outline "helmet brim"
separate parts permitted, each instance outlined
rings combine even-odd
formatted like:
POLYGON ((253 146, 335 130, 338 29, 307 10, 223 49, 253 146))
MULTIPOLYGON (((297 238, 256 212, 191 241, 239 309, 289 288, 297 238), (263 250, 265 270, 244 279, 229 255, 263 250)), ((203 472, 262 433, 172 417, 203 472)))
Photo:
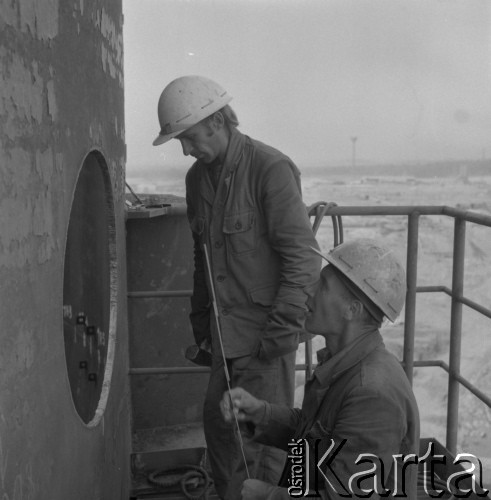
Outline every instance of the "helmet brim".
POLYGON ((325 254, 324 254, 319 250, 314 247, 310 246, 311 250, 312 250, 320 256, 325 260, 329 262, 329 260, 325 254))
POLYGON ((153 142, 153 146, 156 146, 161 145, 176 137, 176 136, 182 132, 183 131, 177 131, 170 134, 159 134, 153 142))

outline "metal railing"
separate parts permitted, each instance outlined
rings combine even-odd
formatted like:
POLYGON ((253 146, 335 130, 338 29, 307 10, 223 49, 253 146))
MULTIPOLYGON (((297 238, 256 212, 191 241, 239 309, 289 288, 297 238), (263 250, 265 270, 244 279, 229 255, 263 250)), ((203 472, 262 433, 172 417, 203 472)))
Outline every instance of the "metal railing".
MULTIPOLYGON (((404 331, 403 366, 409 380, 412 385, 414 367, 439 367, 448 373, 448 390, 446 444, 447 449, 455 456, 457 444, 459 403, 459 389, 460 383, 491 409, 491 398, 478 389, 461 375, 460 368, 462 333, 462 310, 464 305, 491 319, 491 311, 463 296, 466 222, 470 222, 491 228, 491 216, 476 213, 445 206, 337 206, 331 203, 318 202, 309 209, 309 215, 317 217, 313 229, 318 230, 322 217, 327 216, 331 217, 333 222, 335 245, 342 239, 342 227, 341 216, 408 216, 407 247, 407 289, 405 309, 404 331), (451 289, 441 285, 417 287, 417 271, 419 222, 421 215, 444 215, 455 219, 454 232, 452 282, 451 289), (450 348, 448 365, 440 360, 414 361, 414 346, 416 319, 416 293, 445 293, 451 297, 450 348)), ((148 368, 131 368, 129 374, 134 375, 201 373, 210 371, 208 367, 150 367, 148 368)), ((128 297, 135 299, 141 298, 190 297, 192 290, 176 290, 170 291, 128 292, 128 297)), ((313 371, 311 340, 307 340, 305 348, 305 363, 296 365, 296 370, 305 370, 308 377, 313 371)))

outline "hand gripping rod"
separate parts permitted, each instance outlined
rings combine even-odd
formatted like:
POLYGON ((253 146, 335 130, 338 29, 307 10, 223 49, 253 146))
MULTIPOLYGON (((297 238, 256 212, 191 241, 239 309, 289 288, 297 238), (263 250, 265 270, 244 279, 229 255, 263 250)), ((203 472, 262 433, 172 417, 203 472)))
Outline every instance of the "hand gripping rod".
POLYGON ((223 362, 229 397, 230 398, 231 410, 234 416, 237 434, 240 448, 247 476, 250 480, 249 472, 245 455, 243 441, 238 420, 233 408, 233 403, 231 395, 230 377, 228 369, 227 362, 223 345, 222 334, 220 325, 219 316, 214 285, 210 262, 206 244, 203 244, 206 263, 212 296, 212 301, 217 330, 223 362))

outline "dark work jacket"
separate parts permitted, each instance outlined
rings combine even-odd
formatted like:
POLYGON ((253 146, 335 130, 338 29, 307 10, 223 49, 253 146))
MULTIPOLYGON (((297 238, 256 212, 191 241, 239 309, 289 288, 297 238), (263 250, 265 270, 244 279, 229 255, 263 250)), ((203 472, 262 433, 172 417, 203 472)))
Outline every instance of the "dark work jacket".
MULTIPOLYGON (((402 472, 399 461, 395 467, 393 455, 402 454, 406 456, 419 453, 419 414, 417 404, 408 380, 398 360, 386 350, 379 332, 375 330, 360 337, 329 359, 321 362, 306 385, 302 410, 268 404, 264 423, 256 428, 256 440, 287 450, 290 440, 306 439, 310 447, 310 489, 321 498, 339 498, 339 494, 354 491, 356 499, 356 480, 349 489, 349 480, 354 474, 369 470, 376 463, 378 477, 381 481, 378 492, 382 492, 382 486, 391 493, 402 491, 402 472), (318 472, 316 464, 332 445, 331 457, 338 450, 329 467, 320 465, 329 482, 318 472), (360 454, 367 454, 367 461, 355 464, 360 454), (395 477, 400 481, 394 485, 395 477), (337 450, 344 439, 344 445, 337 450)), ((288 488, 291 484, 293 461, 290 454, 280 485, 269 494, 268 500, 290 499, 288 488)), ((406 467, 404 484, 406 495, 410 492, 409 484, 416 485, 417 465, 406 467)), ((366 489, 374 486, 373 478, 360 486, 366 489)), ((325 349, 319 352, 319 359, 329 356, 325 349)))
POLYGON ((321 265, 320 259, 309 247, 317 245, 301 194, 299 171, 290 159, 275 149, 242 134, 234 128, 231 135, 216 194, 209 177, 206 165, 197 160, 186 175, 186 196, 189 222, 193 233, 195 267, 190 319, 197 344, 209 338, 215 353, 219 353, 216 322, 211 304, 212 298, 203 247, 205 243, 209 257, 225 353, 228 358, 255 355, 268 359, 293 351, 298 347, 299 335, 303 331, 307 299, 318 279, 321 265))

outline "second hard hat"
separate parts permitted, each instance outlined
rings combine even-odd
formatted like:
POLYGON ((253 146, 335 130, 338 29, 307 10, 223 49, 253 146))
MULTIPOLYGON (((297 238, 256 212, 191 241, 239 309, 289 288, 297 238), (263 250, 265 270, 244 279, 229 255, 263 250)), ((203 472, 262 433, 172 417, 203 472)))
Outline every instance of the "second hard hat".
POLYGON ((319 252, 323 258, 336 268, 371 300, 391 321, 395 321, 401 311, 404 304, 406 292, 406 279, 404 269, 392 250, 388 249, 373 239, 356 239, 338 245, 326 255, 319 252))
POLYGON ((221 109, 231 101, 232 97, 217 83, 207 78, 196 75, 190 75, 175 79, 165 87, 160 96, 158 103, 158 117, 161 129, 157 138, 153 141, 153 145, 159 145, 164 143, 221 109))

